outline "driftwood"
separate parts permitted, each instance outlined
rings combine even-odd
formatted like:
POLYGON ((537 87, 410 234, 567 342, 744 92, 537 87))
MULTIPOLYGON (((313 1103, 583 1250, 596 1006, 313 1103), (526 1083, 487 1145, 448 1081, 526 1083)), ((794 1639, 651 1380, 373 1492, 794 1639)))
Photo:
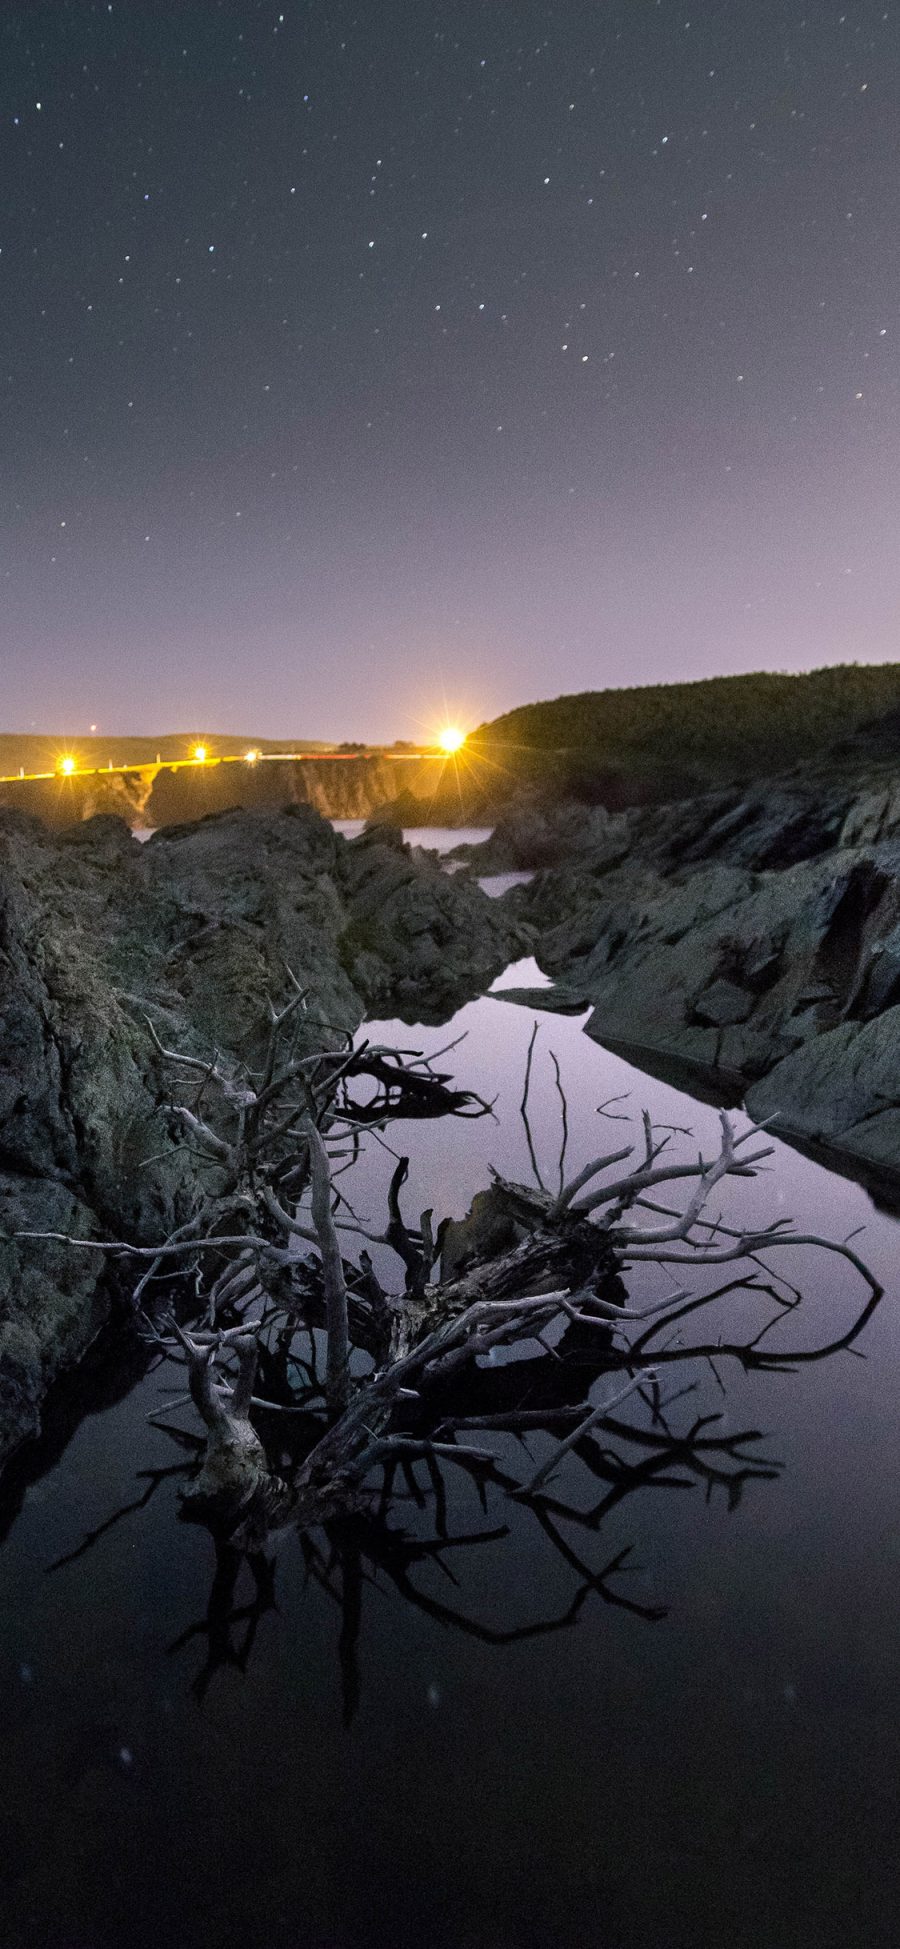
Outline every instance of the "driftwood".
MULTIPOLYGON (((881 1289, 852 1245, 795 1232, 787 1219, 748 1233, 712 1214, 709 1200, 721 1185, 754 1176, 773 1151, 764 1128, 737 1131, 723 1112, 716 1154, 670 1162, 672 1134, 643 1119, 641 1140, 592 1159, 566 1180, 563 1147, 555 1192, 494 1177, 489 1199, 505 1226, 506 1246, 483 1257, 473 1226, 470 1263, 456 1240, 453 1275, 442 1274, 443 1228, 428 1210, 410 1224, 401 1207, 408 1160, 397 1161, 382 1230, 373 1233, 355 1214, 343 1186, 365 1136, 425 1099, 457 1114, 485 1114, 488 1108, 415 1053, 339 1048, 299 1057, 295 1038, 306 1000, 297 987, 273 1018, 268 1052, 260 1072, 225 1073, 219 1064, 157 1046, 163 1107, 172 1131, 197 1152, 202 1188, 192 1220, 155 1245, 72 1238, 71 1249, 101 1251, 140 1269, 132 1297, 141 1328, 167 1362, 181 1364, 203 1435, 188 1435, 184 1512, 212 1527, 223 1566, 220 1594, 233 1595, 235 1551, 260 1567, 268 1534, 287 1523, 300 1529, 312 1571, 327 1585, 332 1573, 312 1533, 355 1523, 360 1552, 386 1560, 399 1589, 409 1575, 387 1516, 396 1479, 418 1494, 416 1468, 424 1468, 440 1519, 449 1464, 524 1500, 588 1589, 607 1597, 618 1560, 598 1574, 583 1564, 559 1525, 595 1521, 555 1496, 554 1485, 573 1457, 613 1483, 610 1495, 683 1468, 736 1494, 749 1476, 773 1472, 746 1453, 757 1431, 727 1437, 702 1413, 679 1432, 670 1415, 705 1366, 787 1371, 853 1345, 879 1302, 881 1289), (773 1329, 796 1311, 800 1297, 779 1272, 783 1252, 804 1245, 838 1256, 862 1291, 847 1324, 815 1345, 779 1345, 773 1329), (654 1299, 631 1298, 628 1274, 649 1261, 691 1278, 654 1299), (497 1432, 542 1442, 541 1458, 517 1475, 496 1458, 497 1432), (752 1295, 760 1306, 759 1324, 748 1338, 729 1338, 721 1314, 735 1294, 752 1295), (390 1291, 376 1274, 370 1247, 393 1253, 399 1276, 390 1291), (724 1284, 694 1287, 696 1270, 728 1266, 724 1284), (363 1105, 351 1093, 365 1074, 373 1092, 363 1105), (700 1313, 714 1324, 692 1337, 686 1329, 700 1313), (661 1202, 660 1189, 682 1186, 682 1202, 661 1202), (662 1390, 665 1368, 674 1368, 672 1393, 662 1390)), ((181 1404, 177 1396, 164 1411, 168 1425, 181 1404)))

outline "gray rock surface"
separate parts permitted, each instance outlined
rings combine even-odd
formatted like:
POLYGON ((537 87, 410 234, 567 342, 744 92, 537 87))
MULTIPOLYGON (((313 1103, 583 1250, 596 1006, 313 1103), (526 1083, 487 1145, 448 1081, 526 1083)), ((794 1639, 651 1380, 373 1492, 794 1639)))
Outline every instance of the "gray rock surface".
POLYGON ((440 871, 435 855, 405 846, 397 829, 374 826, 341 850, 336 879, 350 915, 339 941, 342 960, 369 1013, 398 1013, 406 1020, 441 1021, 464 998, 480 993, 516 952, 526 952, 531 940, 501 903, 488 899, 473 881, 440 871))
POLYGON ((558 805, 542 803, 533 796, 525 796, 500 816, 489 839, 477 845, 463 844, 453 850, 453 858, 468 861, 478 875, 565 865, 582 856, 589 856, 595 872, 617 864, 627 856, 631 841, 631 825, 627 813, 610 813, 601 805, 589 806, 565 801, 558 805))
POLYGON ((543 970, 594 1005, 587 1032, 634 1054, 638 1062, 695 1077, 733 1096, 745 1094, 753 1114, 778 1115, 785 1132, 831 1146, 882 1171, 900 1172, 900 795, 890 779, 849 793, 847 786, 803 791, 797 782, 725 802, 725 794, 617 816, 610 824, 627 827, 628 847, 611 862, 608 831, 578 849, 562 869, 543 871, 517 899, 517 910, 538 932, 535 954, 543 970))
POLYGON ((900 1171, 900 1007, 893 1007, 869 1022, 848 1021, 804 1043, 749 1090, 747 1101, 752 1114, 761 1118, 775 1113, 786 1131, 817 1143, 838 1147, 861 1162, 891 1173, 900 1171))
POLYGON ((779 868, 826 853, 841 842, 842 829, 864 801, 875 800, 879 807, 889 788, 860 790, 850 782, 823 785, 787 779, 748 787, 707 792, 666 805, 645 806, 612 812, 601 805, 549 800, 525 792, 503 811, 490 838, 478 846, 460 846, 453 856, 467 859, 476 873, 577 865, 598 877, 634 857, 664 873, 716 858, 753 869, 779 868))
POLYGON ((372 1009, 420 1020, 434 1017, 478 993, 523 946, 515 921, 471 884, 460 885, 393 833, 374 833, 348 844, 308 805, 228 813, 159 833, 143 848, 119 819, 98 816, 59 835, 20 815, 0 812, 0 1457, 37 1425, 41 1398, 54 1377, 81 1355, 107 1317, 113 1297, 98 1256, 70 1247, 13 1241, 22 1229, 155 1241, 192 1211, 196 1190, 194 1158, 169 1139, 158 1059, 147 1020, 167 1046, 208 1058, 216 1049, 225 1061, 253 1060, 268 1032, 269 999, 288 993, 288 969, 309 992, 304 1032, 310 1049, 332 1046, 372 1009))

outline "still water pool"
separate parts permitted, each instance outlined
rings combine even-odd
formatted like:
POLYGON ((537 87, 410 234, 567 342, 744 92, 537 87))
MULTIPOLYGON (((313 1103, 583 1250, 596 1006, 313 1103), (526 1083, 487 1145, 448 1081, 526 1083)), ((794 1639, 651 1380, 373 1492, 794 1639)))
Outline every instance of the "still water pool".
MULTIPOLYGON (((900 1752, 900 1329, 897 1310, 897 1225, 858 1187, 778 1144, 771 1173, 743 1189, 742 1216, 791 1212, 802 1225, 838 1237, 865 1226, 859 1246, 887 1289, 859 1350, 785 1376, 726 1374, 724 1395, 705 1377, 729 1426, 765 1430, 762 1454, 784 1466, 737 1499, 684 1470, 612 1493, 570 1457, 565 1490, 586 1509, 607 1496, 600 1525, 565 1539, 594 1574, 629 1548, 624 1568, 594 1588, 523 1507, 488 1489, 485 1508, 459 1470, 446 1472, 448 1532, 459 1541, 436 1562, 423 1548, 434 1535, 434 1508, 407 1499, 377 1562, 359 1528, 333 1544, 326 1577, 289 1531, 264 1578, 222 1576, 208 1535, 176 1518, 182 1448, 146 1416, 161 1405, 160 1378, 123 1353, 54 1403, 45 1440, 11 1471, 0 1500, 1 1940, 4 1949, 369 1949, 698 1949, 833 1949, 897 1944, 900 1752)), ((433 1050, 466 1035, 442 1066, 495 1102, 493 1119, 393 1126, 390 1143, 413 1156, 408 1208, 461 1215, 493 1164, 526 1181, 533 1168, 519 1107, 527 1048, 537 1023, 529 1114, 535 1155, 550 1184, 560 1162, 561 1103, 549 1056, 555 1052, 567 1100, 569 1167, 623 1139, 617 1117, 641 1110, 714 1143, 716 1112, 634 1069, 584 1036, 582 1021, 504 1002, 501 991, 472 1003, 441 1029, 369 1023, 369 1039, 433 1050)), ((804 1289, 801 1337, 829 1339, 859 1298, 842 1262, 796 1254, 790 1269, 804 1289)), ((372 1144, 353 1186, 355 1207, 377 1221, 392 1158, 372 1144)), ((508 971, 509 987, 540 979, 527 964, 508 971)))

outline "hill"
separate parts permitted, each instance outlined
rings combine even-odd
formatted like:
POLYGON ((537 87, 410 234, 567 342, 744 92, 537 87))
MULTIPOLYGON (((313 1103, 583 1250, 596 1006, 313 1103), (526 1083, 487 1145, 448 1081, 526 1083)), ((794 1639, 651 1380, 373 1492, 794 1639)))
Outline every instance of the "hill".
POLYGON ((550 780, 575 791, 603 781, 604 774, 651 789, 654 779, 671 788, 769 775, 821 757, 838 747, 871 742, 882 757, 900 749, 900 720, 889 726, 890 715, 900 712, 900 664, 864 665, 850 664, 794 675, 764 672, 685 683, 585 692, 519 707, 478 728, 469 741, 469 751, 489 755, 517 777, 550 780))

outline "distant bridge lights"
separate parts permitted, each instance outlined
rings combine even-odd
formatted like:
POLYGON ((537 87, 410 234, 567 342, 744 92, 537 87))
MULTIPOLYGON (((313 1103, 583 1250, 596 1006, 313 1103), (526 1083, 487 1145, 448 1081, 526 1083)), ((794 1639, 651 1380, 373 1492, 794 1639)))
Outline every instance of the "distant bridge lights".
POLYGON ((17 773, 0 774, 0 786, 77 776, 86 778, 116 774, 142 773, 152 778, 154 771, 164 767, 176 770, 208 765, 217 767, 230 764, 261 765, 288 761, 328 765, 378 755, 392 761, 417 764, 426 759, 442 765, 459 753, 468 742, 467 734, 455 726, 448 726, 433 735, 428 743, 414 745, 399 741, 392 747, 354 745, 348 748, 334 747, 266 750, 256 747, 229 752, 213 748, 202 742, 183 745, 183 756, 168 758, 157 752, 154 759, 137 757, 124 764, 109 756, 104 764, 94 761, 92 754, 81 756, 71 753, 48 752, 44 761, 46 769, 30 772, 20 763, 17 773))

